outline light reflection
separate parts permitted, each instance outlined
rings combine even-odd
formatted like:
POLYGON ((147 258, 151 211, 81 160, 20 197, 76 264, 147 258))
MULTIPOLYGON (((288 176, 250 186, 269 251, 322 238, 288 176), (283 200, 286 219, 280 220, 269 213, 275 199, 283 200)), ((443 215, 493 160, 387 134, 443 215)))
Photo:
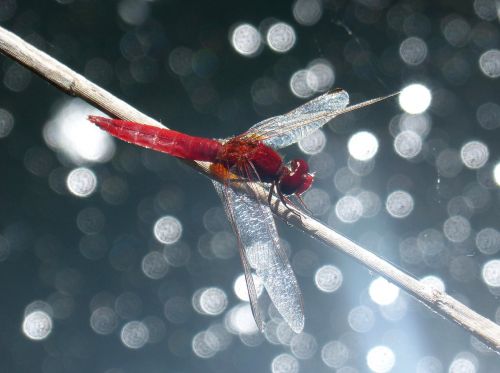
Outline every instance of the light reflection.
POLYGON ((429 275, 420 279, 420 281, 424 286, 441 291, 442 292, 446 291, 446 287, 442 279, 439 277, 433 275, 429 275))
POLYGON ((460 358, 455 358, 451 363, 448 370, 449 373, 474 373, 477 371, 475 365, 470 359, 463 357, 458 357, 460 358))
POLYGON ((13 92, 19 93, 25 90, 28 86, 31 80, 32 75, 31 71, 26 68, 20 64, 7 62, 7 67, 4 67, 3 83, 5 87, 13 92))
POLYGON ((367 161, 374 157, 378 150, 379 145, 378 140, 372 133, 366 131, 362 131, 355 134, 349 139, 348 144, 348 150, 350 155, 354 158, 361 161, 367 161))
POLYGON ((416 37, 409 37, 403 41, 400 45, 399 52, 401 59, 407 64, 411 66, 415 66, 421 64, 426 58, 428 53, 428 49, 427 45, 423 39, 416 37))
POLYGON ((298 373, 300 368, 298 360, 292 355, 286 353, 282 353, 273 359, 271 365, 271 373, 298 373))
POLYGON ((379 277, 372 281, 369 287, 369 293, 371 300, 380 305, 388 305, 394 302, 398 297, 400 292, 399 288, 382 277, 379 277))
POLYGON ((292 8, 294 17, 297 22, 302 25, 309 26, 313 25, 317 23, 321 17, 323 13, 323 5, 322 1, 318 0, 296 0, 292 8))
POLYGON ((321 359, 328 367, 337 369, 341 367, 346 363, 350 356, 350 352, 348 347, 340 341, 333 340, 326 343, 323 347, 321 351, 321 359))
POLYGON ((386 208, 388 212, 392 217, 399 218, 404 218, 408 216, 412 211, 414 207, 414 201, 412 195, 405 191, 398 190, 389 194, 386 201, 386 208))
POLYGON ((187 76, 192 73, 192 63, 194 52, 190 49, 186 47, 181 47, 174 48, 170 53, 168 59, 168 64, 171 70, 176 74, 180 76, 187 76))
POLYGON ((142 321, 146 326, 149 332, 149 336, 148 343, 152 343, 152 344, 161 342, 165 337, 166 333, 166 329, 165 322, 161 318, 154 316, 146 316, 142 321))
POLYGON ((291 90, 294 95, 300 98, 308 98, 314 94, 314 90, 310 85, 308 81, 309 71, 305 69, 302 69, 297 71, 292 75, 290 79, 289 84, 291 90))
POLYGON ((174 324, 181 324, 186 322, 191 316, 191 306, 189 302, 186 298, 179 296, 174 296, 166 301, 164 305, 164 312, 165 318, 169 321, 174 324))
POLYGON ((456 15, 451 15, 453 16, 446 17, 444 21, 442 26, 443 30, 443 34, 448 43, 456 47, 460 47, 465 45, 468 42, 471 30, 469 23, 463 17, 456 15))
POLYGON ((343 277, 342 273, 338 267, 331 265, 324 265, 317 270, 314 277, 314 281, 319 290, 330 293, 338 290, 341 286, 343 281, 343 277))
MULTIPOLYGON (((233 286, 233 289, 235 294, 240 300, 248 302, 249 300, 248 291, 246 283, 245 276, 242 274, 235 279, 233 286)), ((262 294, 263 290, 263 284, 260 278, 252 273, 253 280, 258 298, 262 294)))
POLYGON ((500 50, 492 49, 485 52, 480 56, 479 61, 479 66, 484 75, 490 78, 496 78, 500 77, 500 50))
POLYGON ((443 365, 440 360, 436 357, 432 356, 425 356, 421 358, 420 358, 416 366, 416 373, 442 373, 443 371, 443 365))
POLYGON ((22 329, 24 334, 29 338, 36 341, 43 340, 49 336, 52 331, 53 325, 51 316, 45 312, 40 310, 37 310, 25 315, 22 325, 22 329))
POLYGON ((215 287, 211 287, 203 290, 200 295, 199 300, 199 307, 204 314, 212 316, 216 316, 224 312, 228 304, 227 294, 222 289, 215 287))
POLYGON ((240 304, 232 308, 226 315, 225 322, 227 326, 229 331, 235 334, 249 334, 251 335, 259 332, 253 316, 251 308, 248 303, 243 303, 245 304, 240 304))
POLYGON ((312 335, 305 332, 294 335, 291 340, 290 345, 290 349, 294 356, 298 358, 303 360, 312 358, 316 352, 318 347, 316 340, 312 335))
POLYGON ((480 125, 484 128, 488 130, 492 130, 498 128, 500 125, 500 105, 493 102, 485 102, 478 107, 476 111, 476 118, 480 125))
POLYGON ((178 219, 173 216, 164 216, 156 221, 154 225, 154 235, 157 240, 162 243, 171 245, 177 242, 180 238, 182 234, 182 224, 178 219))
POLYGON ((81 164, 87 162, 106 162, 111 159, 115 151, 115 146, 111 137, 106 133, 86 120, 88 115, 103 115, 103 113, 92 107, 81 100, 77 99, 72 99, 65 101, 51 118, 45 125, 43 131, 44 140, 50 147, 61 152, 71 160, 74 164, 81 164))
POLYGON ((360 219, 363 213, 363 206, 358 198, 354 196, 344 196, 338 200, 335 206, 335 212, 338 219, 345 223, 354 223, 360 219))
POLYGON ((201 358, 207 359, 213 357, 218 352, 219 348, 218 339, 209 331, 203 331, 198 333, 193 337, 192 342, 192 349, 195 355, 201 358))
POLYGON ((476 235, 475 242, 477 247, 480 252, 486 255, 494 255, 500 251, 500 232, 494 228, 487 227, 480 230, 476 235))
POLYGON ((320 153, 324 148, 326 144, 326 136, 322 130, 318 129, 309 135, 300 140, 298 144, 300 150, 306 154, 311 155, 320 153))
POLYGON ((7 110, 3 108, 0 108, 0 139, 8 136, 12 130, 14 126, 14 118, 12 114, 7 110))
POLYGON ((118 14, 123 21, 131 25, 137 26, 143 24, 150 15, 150 9, 149 2, 147 1, 122 0, 118 5, 118 14))
POLYGON ((289 51, 295 44, 296 40, 296 35, 294 29, 289 25, 283 22, 277 22, 270 27, 267 32, 266 38, 268 46, 274 51, 280 53, 285 53, 289 51))
POLYGON ((486 285, 493 287, 500 287, 500 260, 494 259, 487 262, 483 265, 482 272, 482 278, 486 285))
POLYGON ((381 346, 372 347, 367 354, 366 361, 368 366, 373 372, 378 373, 382 373, 389 372, 394 366, 396 361, 396 357, 392 349, 386 346, 381 346))
POLYGON ((97 333, 102 335, 106 335, 110 334, 117 328, 119 320, 118 316, 112 308, 108 307, 97 307, 92 313, 90 319, 90 325, 93 330, 97 333))
POLYGON ((261 46, 261 37, 259 31, 253 25, 247 24, 242 24, 233 28, 230 32, 230 38, 231 44, 235 50, 235 51, 244 56, 251 57, 255 56, 260 52, 261 46))
POLYGON ((397 154, 404 158, 410 159, 415 157, 419 154, 422 149, 423 142, 421 137, 416 133, 412 131, 407 130, 401 132, 395 137, 394 142, 394 148, 397 154))
POLYGON ((427 110, 431 103, 432 96, 430 90, 422 84, 413 84, 404 88, 399 95, 399 103, 401 107, 405 111, 410 114, 417 114, 422 113, 427 110))
POLYGON ((312 61, 309 65, 307 70, 308 74, 306 78, 308 85, 314 92, 324 92, 332 87, 335 79, 334 71, 332 66, 327 60, 323 59, 317 59, 312 61))
POLYGON ((443 232, 446 237, 449 240, 453 242, 463 242, 468 238, 471 233, 471 226, 469 221, 464 217, 457 215, 449 217, 444 223, 443 226, 443 232))
POLYGON ((498 16, 498 12, 497 5, 493 0, 474 0, 473 7, 475 12, 478 17, 484 20, 488 21, 492 21, 496 20, 498 16))
POLYGON ((352 330, 359 333, 365 333, 370 331, 373 327, 375 323, 375 316, 373 312, 370 307, 364 306, 357 306, 350 310, 348 317, 348 323, 352 330))
POLYGON ((143 322, 139 321, 130 321, 124 325, 122 329, 120 334, 120 338, 123 344, 127 347, 133 349, 137 349, 141 348, 148 342, 149 338, 149 330, 143 322))
POLYGON ((470 141, 462 146, 460 153, 462 161, 466 167, 473 169, 477 169, 482 167, 487 163, 489 156, 489 151, 487 146, 483 143, 479 141, 470 141))
POLYGON ((163 254, 157 251, 152 251, 144 256, 141 264, 141 268, 143 272, 147 277, 151 279, 156 280, 160 279, 165 276, 168 271, 168 265, 166 260, 163 254))
POLYGON ((66 182, 69 191, 73 194, 78 197, 87 197, 91 195, 95 190, 97 186, 97 178, 94 172, 89 169, 84 167, 80 167, 73 170, 68 174, 66 182))

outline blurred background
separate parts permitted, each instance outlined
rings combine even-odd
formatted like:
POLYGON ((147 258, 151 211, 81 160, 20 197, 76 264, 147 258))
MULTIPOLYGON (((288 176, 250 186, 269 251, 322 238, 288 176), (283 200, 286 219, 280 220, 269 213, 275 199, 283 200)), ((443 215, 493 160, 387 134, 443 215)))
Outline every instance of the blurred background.
MULTIPOLYGON (((281 114, 330 89, 340 87, 348 91, 353 103, 403 90, 400 96, 335 119, 321 130, 283 152, 286 158, 305 157, 316 174, 316 184, 305 196, 306 203, 317 218, 418 279, 446 291, 486 317, 500 323, 500 169, 498 145, 500 138, 500 51, 499 4, 493 0, 456 1, 318 0, 230 2, 226 1, 126 0, 105 2, 92 0, 1 0, 0 24, 132 105, 174 129, 194 135, 221 138, 237 134, 266 117, 281 114)), ((303 334, 295 335, 263 297, 270 322, 264 335, 257 331, 250 312, 236 242, 211 182, 174 158, 114 140, 87 122, 85 116, 99 112, 81 100, 69 97, 8 58, 1 56, 0 119, 0 372, 104 372, 108 373, 159 372, 335 372, 343 373, 370 372, 467 373, 497 371, 500 358, 458 326, 440 317, 351 259, 278 221, 278 228, 303 292, 306 322, 303 334)))

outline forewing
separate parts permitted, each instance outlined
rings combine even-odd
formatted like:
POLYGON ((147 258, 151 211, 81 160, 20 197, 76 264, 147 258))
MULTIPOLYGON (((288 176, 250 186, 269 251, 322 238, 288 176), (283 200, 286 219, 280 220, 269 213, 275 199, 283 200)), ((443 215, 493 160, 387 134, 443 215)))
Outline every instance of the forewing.
MULTIPOLYGON (((262 329, 262 319, 251 274, 252 269, 260 277, 270 298, 284 319, 297 334, 303 330, 304 318, 301 293, 296 278, 285 254, 279 244, 279 238, 269 206, 250 196, 244 191, 238 190, 214 181, 215 187, 224 204, 226 212, 237 237, 251 302, 252 310, 258 326, 262 329)), ((251 183, 245 183, 249 190, 252 196, 251 183)))
POLYGON ((241 135, 243 137, 256 137, 272 148, 282 148, 297 142, 325 124, 344 110, 347 106, 349 102, 349 97, 347 92, 343 90, 336 90, 324 94, 313 99, 286 114, 270 118, 260 122, 251 127, 248 131, 241 135))

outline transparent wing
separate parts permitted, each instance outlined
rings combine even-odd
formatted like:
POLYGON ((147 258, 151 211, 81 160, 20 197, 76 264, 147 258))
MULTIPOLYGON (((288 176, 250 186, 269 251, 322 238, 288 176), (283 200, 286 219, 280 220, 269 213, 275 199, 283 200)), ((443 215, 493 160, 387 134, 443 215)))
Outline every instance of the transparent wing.
MULTIPOLYGON (((250 297, 251 305, 257 324, 262 331, 263 324, 251 273, 252 270, 260 277, 271 300, 284 319, 297 334, 303 330, 304 322, 304 316, 301 293, 296 278, 285 254, 279 243, 279 239, 270 207, 242 191, 231 188, 228 184, 224 185, 214 181, 214 185, 224 205, 226 212, 236 234, 250 297)), ((243 184, 251 189, 251 183, 243 184)))
POLYGON ((256 124, 240 136, 245 137, 251 137, 255 136, 269 146, 276 149, 285 147, 297 142, 325 124, 339 114, 342 113, 349 103, 349 96, 347 92, 343 90, 336 90, 324 94, 311 100, 288 113, 267 119, 256 124))

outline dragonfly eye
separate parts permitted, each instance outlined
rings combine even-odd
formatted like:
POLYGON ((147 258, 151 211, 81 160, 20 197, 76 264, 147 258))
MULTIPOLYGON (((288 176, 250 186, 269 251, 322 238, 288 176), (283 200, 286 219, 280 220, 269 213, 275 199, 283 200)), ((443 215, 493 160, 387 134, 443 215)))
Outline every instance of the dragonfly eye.
POLYGON ((305 192, 312 186, 314 179, 314 175, 312 174, 307 173, 303 175, 303 182, 302 184, 295 192, 296 195, 299 196, 305 192))
POLYGON ((291 174, 295 174, 296 173, 301 174, 305 174, 310 170, 306 161, 301 159, 295 159, 290 162, 291 174))
POLYGON ((303 160, 299 159, 295 159, 290 162, 289 168, 285 168, 281 177, 279 181, 279 187, 281 192, 286 195, 295 194, 299 195, 305 192, 312 184, 314 178, 313 175, 308 173, 309 168, 307 162, 303 160))

